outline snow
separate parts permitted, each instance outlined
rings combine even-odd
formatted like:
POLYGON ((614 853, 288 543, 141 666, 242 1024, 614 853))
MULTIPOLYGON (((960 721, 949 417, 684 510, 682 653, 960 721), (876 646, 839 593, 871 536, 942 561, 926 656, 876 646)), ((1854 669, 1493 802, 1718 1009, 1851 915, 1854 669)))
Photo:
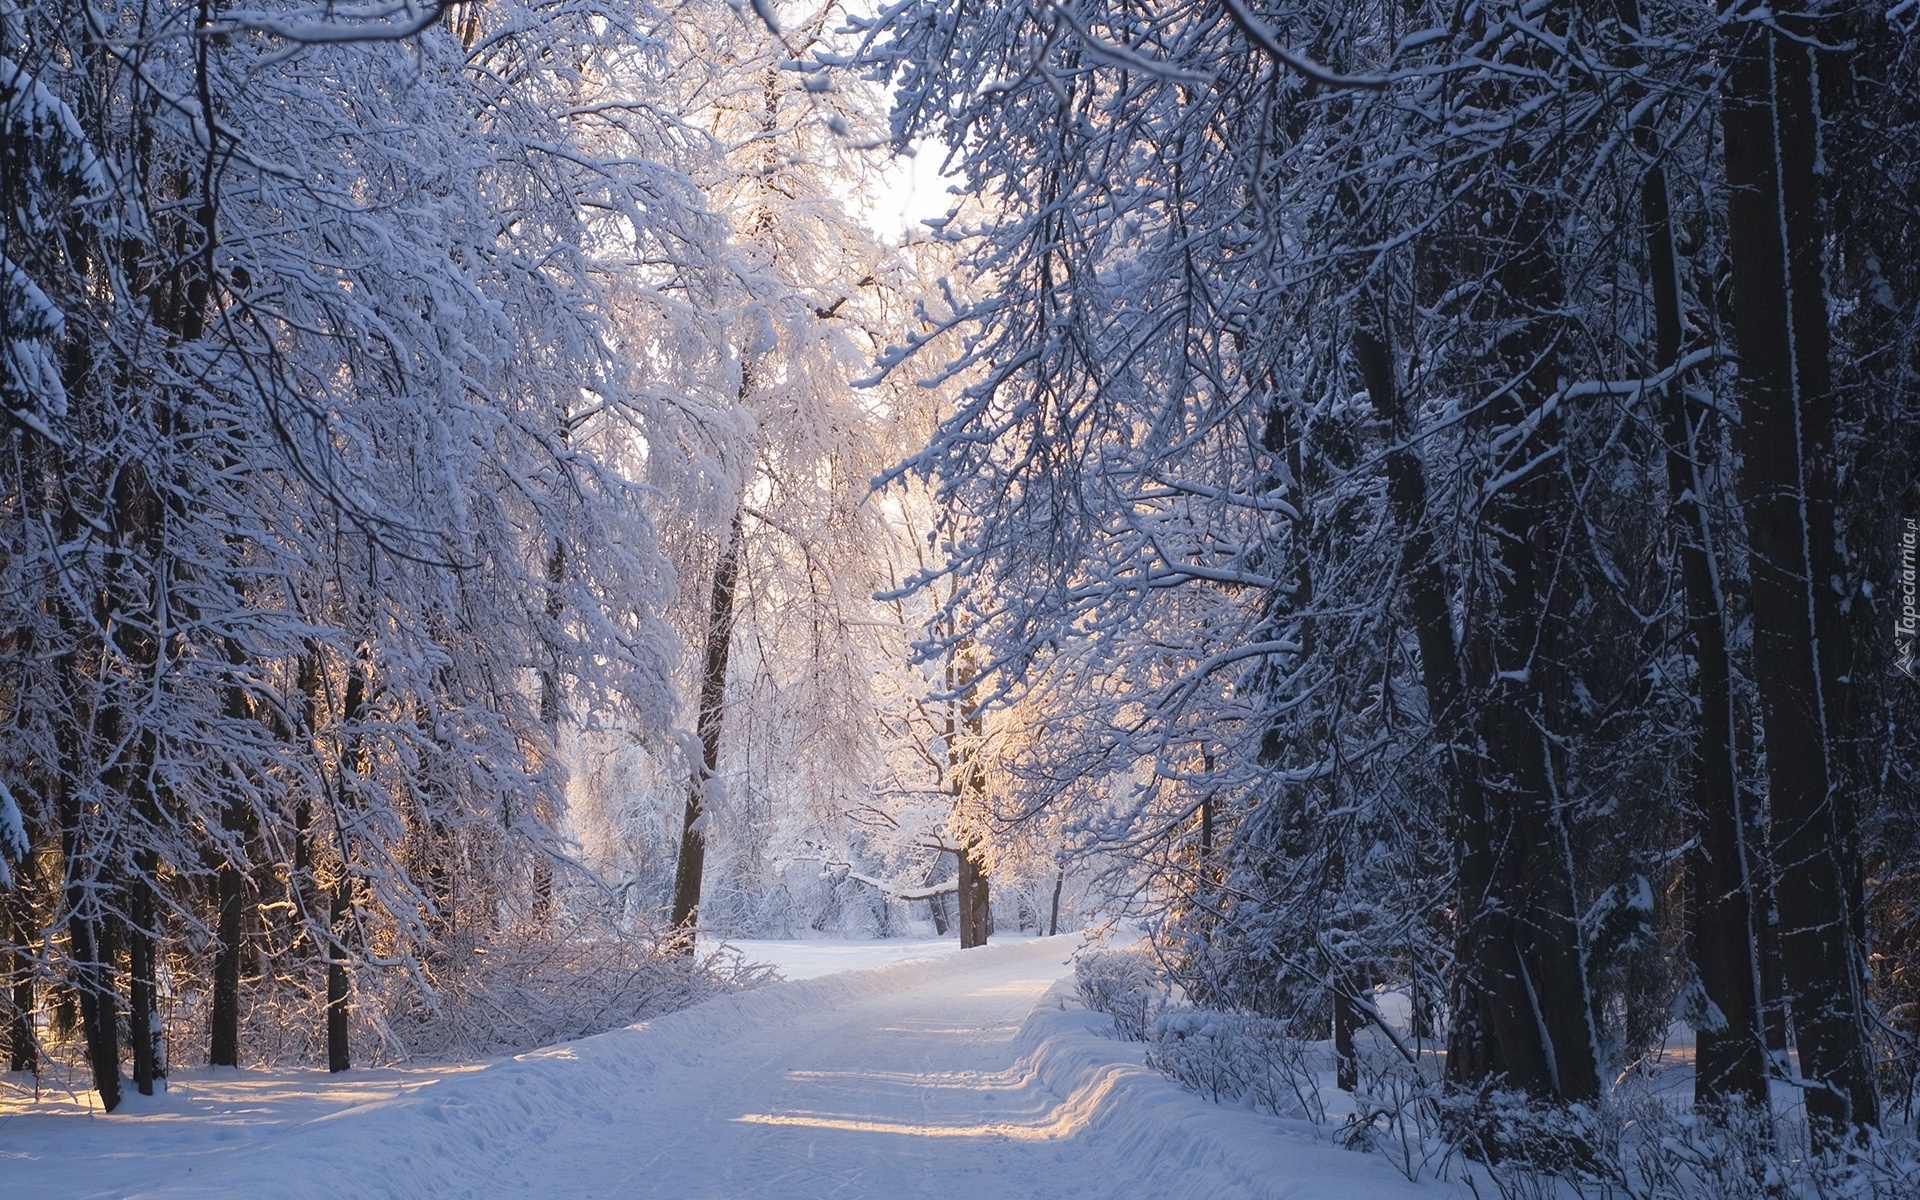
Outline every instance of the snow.
POLYGON ((0 888, 11 887, 13 882, 7 859, 23 857, 27 852, 30 843, 25 833, 20 810, 16 801, 4 782, 0 780, 0 888))
MULTIPOLYGON (((955 936, 930 939, 818 940, 729 939, 720 943, 748 961, 773 964, 785 980, 804 980, 848 970, 858 970, 961 953, 955 936)), ((996 944, 1032 938, 995 937, 996 944)), ((702 949, 713 948, 703 941, 702 949)))
POLYGON ((19 62, 0 54, 0 119, 9 126, 24 127, 29 136, 46 140, 52 145, 59 167, 74 176, 91 199, 101 200, 113 195, 112 181, 95 153, 83 125, 71 108, 19 62))
POLYGON ((1011 940, 964 952, 933 944, 758 943, 798 972, 835 972, 728 996, 628 1029, 477 1066, 357 1071, 333 1078, 317 1072, 187 1071, 162 1098, 131 1097, 122 1112, 102 1117, 72 1098, 1 1111, 0 1162, 9 1194, 55 1197, 552 1197, 767 1198, 839 1197, 1067 1198, 1412 1198, 1458 1194, 1441 1184, 1409 1184, 1378 1157, 1334 1149, 1312 1128, 1204 1102, 1141 1064, 1141 1047, 1112 1038, 1109 1020, 1076 1004, 1066 966, 1078 937, 1011 940), (890 965, 835 971, 870 954, 918 955, 890 965))

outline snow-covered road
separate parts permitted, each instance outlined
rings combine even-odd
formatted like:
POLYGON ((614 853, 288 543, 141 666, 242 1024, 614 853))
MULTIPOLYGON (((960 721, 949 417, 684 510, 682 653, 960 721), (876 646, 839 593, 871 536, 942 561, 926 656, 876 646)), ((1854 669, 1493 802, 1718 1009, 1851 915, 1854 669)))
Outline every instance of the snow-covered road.
POLYGON ((182 1109, 173 1099, 134 1103, 124 1117, 23 1116, 0 1123, 0 1194, 50 1197, 137 1196, 325 1197, 649 1197, 676 1200, 940 1197, 949 1200, 1038 1198, 1433 1197, 1443 1189, 1410 1186, 1376 1157, 1337 1151, 1275 1120, 1202 1103, 1141 1066, 1139 1048, 1100 1035, 1104 1019, 1077 1008, 1061 981, 1073 940, 1030 940, 798 982, 724 998, 639 1026, 473 1069, 387 1079, 359 1104, 305 1119, 248 1121, 182 1109))

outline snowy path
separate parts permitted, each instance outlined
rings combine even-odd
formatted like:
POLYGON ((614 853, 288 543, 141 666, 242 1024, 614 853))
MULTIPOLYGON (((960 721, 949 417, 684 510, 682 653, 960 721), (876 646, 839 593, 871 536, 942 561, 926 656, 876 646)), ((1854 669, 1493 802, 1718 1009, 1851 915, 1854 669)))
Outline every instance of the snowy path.
POLYGON ((1073 943, 1066 938, 1029 941, 762 989, 621 1031, 443 1077, 317 1118, 272 1122, 190 1120, 170 1097, 110 1118, 20 1116, 0 1124, 0 1194, 36 1196, 435 1197, 646 1197, 664 1200, 777 1200, 835 1197, 1070 1200, 1075 1197, 1435 1197, 1441 1189, 1410 1186, 1378 1159, 1330 1149, 1265 1117, 1204 1104, 1139 1066, 1139 1048, 1096 1035, 1099 1023, 1054 988, 1073 943))

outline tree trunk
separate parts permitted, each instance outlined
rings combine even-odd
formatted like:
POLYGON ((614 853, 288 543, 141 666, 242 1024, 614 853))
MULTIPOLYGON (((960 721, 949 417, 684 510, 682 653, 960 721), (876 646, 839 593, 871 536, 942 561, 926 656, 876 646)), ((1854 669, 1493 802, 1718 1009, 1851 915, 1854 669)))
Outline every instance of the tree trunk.
MULTIPOLYGON (((292 816, 292 861, 285 890, 297 923, 289 953, 298 962, 319 956, 319 948, 313 933, 318 923, 318 897, 314 894, 313 861, 313 795, 304 787, 295 793, 292 816)), ((322 718, 324 664, 323 653, 317 641, 308 638, 296 667, 296 689, 299 694, 298 752, 306 756, 319 756, 318 735, 322 718)))
POLYGON ((705 790, 717 772, 726 698, 726 689, 744 513, 737 508, 716 565, 711 588, 707 642, 697 725, 703 761, 696 767, 687 795, 671 913, 676 948, 690 956, 694 951, 703 878, 705 843, 705 790))
MULTIPOLYGON (((927 897, 930 917, 937 936, 945 937, 956 923, 954 915, 948 909, 948 896, 957 897, 957 883, 955 892, 937 892, 927 897)), ((943 881, 939 877, 946 861, 945 854, 936 854, 923 885, 930 888, 943 881)))
POLYGON ((1452 620, 1450 589, 1429 526, 1425 471, 1411 445, 1412 420, 1397 385, 1384 314, 1371 313, 1352 336, 1355 360, 1375 404, 1390 421, 1394 446, 1385 459, 1389 505, 1404 534, 1400 574, 1420 647, 1422 678, 1445 776, 1454 795, 1457 889, 1456 962, 1446 1075, 1457 1086, 1511 1086, 1544 1098, 1582 1100, 1598 1095, 1598 1078, 1566 847, 1548 784, 1544 749, 1529 714, 1539 697, 1517 682, 1532 677, 1523 658, 1539 618, 1538 509, 1553 503, 1539 472, 1515 484, 1489 505, 1509 575, 1497 607, 1506 629, 1479 669, 1491 693, 1478 722, 1470 719, 1463 660, 1452 620))
MULTIPOLYGON (((562 705, 560 674, 559 623, 565 611, 561 588, 565 578, 567 561, 565 542, 555 537, 546 563, 547 587, 545 611, 554 644, 548 648, 551 661, 541 669, 540 677, 539 714, 547 733, 549 752, 557 758, 562 705)), ((542 923, 553 914, 554 869, 546 856, 546 846, 540 845, 535 847, 532 871, 533 881, 533 917, 542 923)), ((563 418, 559 436, 563 446, 568 442, 568 426, 563 418)), ((544 765, 550 773, 556 764, 551 760, 544 765)))
MULTIPOLYGON (((1673 520, 1678 535, 1687 617, 1686 647, 1694 665, 1692 681, 1696 715, 1691 745, 1686 748, 1686 811, 1693 845, 1687 856, 1687 926, 1694 962, 1707 997, 1724 1023, 1697 1031, 1695 1103, 1707 1109, 1736 1098, 1758 1112, 1766 1111, 1768 1092, 1755 946, 1757 938, 1735 767, 1731 678, 1722 598, 1706 513, 1699 501, 1705 485, 1699 467, 1703 441, 1689 423, 1679 382, 1668 381, 1660 400, 1673 520)), ((1673 355, 1666 353, 1668 316, 1660 315, 1661 369, 1677 361, 1678 310, 1672 316, 1673 355)), ((1645 183, 1650 212, 1655 191, 1664 210, 1665 182, 1656 168, 1645 183)), ((1671 243, 1666 238, 1666 268, 1672 269, 1671 243)), ((1654 254, 1657 281, 1662 255, 1654 254)))
POLYGON ((1211 792, 1201 801, 1200 816, 1200 842, 1199 871, 1203 884, 1213 882, 1211 873, 1214 859, 1214 798, 1211 792))
MULTIPOLYGON (((125 889, 126 907, 122 928, 127 939, 129 1004, 127 1024, 135 1087, 143 1095, 154 1095, 157 1080, 165 1075, 158 1010, 157 962, 158 916, 156 893, 159 859, 151 840, 158 835, 162 817, 153 790, 154 741, 150 733, 133 730, 128 758, 105 773, 104 782, 139 819, 134 823, 133 877, 125 889)), ((121 741, 127 735, 128 713, 125 705, 104 705, 100 720, 107 745, 121 741)), ((151 638, 124 635, 119 638, 124 653, 144 670, 151 671, 153 662, 151 638)))
MULTIPOLYGON (((1429 523, 1425 469, 1412 445, 1413 422, 1398 383, 1385 314, 1365 311, 1351 341, 1355 361, 1376 410, 1387 418, 1392 446, 1384 458, 1388 504, 1402 535, 1398 574, 1415 630, 1428 713, 1440 751, 1442 775, 1452 793, 1458 892, 1462 916, 1456 919, 1456 956, 1465 953, 1470 874, 1484 888, 1484 868, 1461 851, 1463 847, 1484 845, 1488 835, 1477 828, 1485 810, 1479 778, 1470 757, 1474 742, 1466 717, 1465 686, 1451 612, 1450 588, 1429 523)), ((1472 1081, 1489 1072, 1497 1059, 1491 1029, 1478 1001, 1478 990, 1456 969, 1449 1034, 1448 1075, 1457 1081, 1472 1081)))
POLYGON ((11 1010, 8 1021, 8 1067, 9 1071, 38 1073, 38 1055, 32 1020, 35 991, 31 975, 23 972, 17 974, 11 989, 11 1010))
POLYGON ((1333 1037, 1336 1068, 1336 1087, 1351 1093, 1358 1088, 1358 1064, 1355 1034, 1359 1021, 1359 1016, 1348 985, 1333 987, 1333 1037))
POLYGON ((969 846, 958 851, 958 896, 960 945, 963 949, 986 945, 991 932, 988 878, 977 848, 969 846))
MULTIPOLYGON (((239 863, 247 820, 237 799, 222 808, 222 830, 227 846, 223 849, 217 879, 216 949, 209 1033, 209 1063, 216 1066, 238 1066, 239 988, 245 879, 239 863)), ((238 643, 228 638, 227 649, 229 663, 236 676, 225 685, 224 711, 229 721, 240 722, 252 719, 252 705, 237 675, 246 658, 238 643)))
MULTIPOLYGON (((947 684, 954 697, 948 704, 944 730, 947 747, 948 780, 953 794, 955 819, 971 806, 977 811, 985 805, 987 781, 982 755, 984 751, 984 715, 973 692, 977 671, 969 645, 964 643, 947 655, 947 684)), ((961 948, 985 946, 992 931, 988 880, 982 845, 977 835, 963 832, 958 837, 957 909, 961 948)))
MULTIPOLYGON (((129 979, 128 1032, 135 1086, 142 1095, 154 1095, 156 1081, 165 1075, 162 1035, 158 1014, 157 945, 159 935, 156 896, 159 858, 149 839, 157 835, 162 818, 153 791, 154 742, 150 733, 135 733, 131 760, 106 773, 109 785, 139 817, 136 847, 133 854, 134 877, 126 891, 127 909, 124 927, 128 943, 129 979)), ((102 716, 102 727, 117 730, 123 726, 125 709, 115 704, 102 716)), ((134 649, 135 661, 150 671, 152 663, 139 657, 150 640, 142 638, 134 649)))
POLYGON ((16 872, 16 883, 20 890, 15 896, 0 899, 0 914, 6 918, 4 933, 10 948, 5 956, 5 976, 10 982, 6 997, 8 1004, 6 1027, 9 1071, 38 1073, 37 1043, 33 1026, 33 1016, 36 1000, 32 959, 22 950, 31 944, 25 903, 27 862, 22 862, 16 872))
POLYGON ((1759 881, 1755 891, 1761 902, 1755 915, 1762 1009, 1765 1041, 1769 1055, 1783 1065, 1788 1062, 1790 1013, 1781 967, 1776 913, 1766 901, 1773 893, 1769 876, 1759 881))
POLYGON ((157 870, 157 856, 145 849, 136 855, 136 877, 129 899, 129 1031, 136 1089, 145 1096, 154 1094, 157 1081, 165 1076, 166 1068, 158 1010, 157 956, 158 928, 153 875, 157 870))
MULTIPOLYGON (((1846 628, 1833 582, 1841 572, 1834 520, 1835 471, 1828 316, 1823 275, 1816 114, 1810 45, 1753 20, 1726 25, 1732 42, 1722 122, 1740 395, 1741 502, 1748 532, 1755 679, 1765 736, 1781 963, 1810 1117, 1818 1144, 1829 1145, 1880 1120, 1867 1033, 1862 968, 1848 881, 1853 829, 1834 772, 1835 719, 1847 710, 1843 686, 1846 628)), ((1751 0, 1737 0, 1730 7, 1746 16, 1751 0)))
MULTIPOLYGON (((350 847, 336 816, 336 837, 340 872, 330 891, 327 949, 326 1024, 329 1072, 350 1070, 350 959, 346 927, 353 912, 352 877, 350 847)), ((345 807, 370 765, 366 760, 360 724, 365 720, 369 701, 369 646, 359 646, 350 667, 342 700, 342 724, 347 733, 342 756, 342 780, 338 803, 345 807), (344 776, 350 769, 357 780, 353 788, 346 787, 344 776)), ((369 545, 369 587, 374 576, 373 547, 369 545)))
MULTIPOLYGON (((113 647, 134 676, 131 680, 110 679, 102 666, 102 702, 97 712, 98 743, 115 755, 100 774, 103 785, 135 819, 129 823, 133 874, 125 888, 124 929, 130 967, 128 1027, 134 1082, 140 1094, 151 1095, 163 1070, 159 1042, 156 966, 158 855, 153 845, 164 823, 152 778, 156 751, 154 735, 142 727, 131 696, 119 694, 119 688, 138 689, 151 685, 159 658, 158 636, 164 636, 165 591, 172 583, 163 564, 165 508, 145 468, 132 464, 114 474, 112 491, 113 545, 104 560, 108 576, 96 599, 96 627, 110 630, 113 647), (145 619, 128 620, 130 613, 140 613, 145 619)), ((160 423, 164 429, 170 421, 163 409, 160 423)))
MULTIPOLYGON (((122 1082, 119 1069, 117 998, 111 958, 104 950, 105 932, 92 894, 107 881, 79 874, 88 859, 83 842, 81 803, 73 790, 73 782, 81 776, 81 758, 75 745, 77 730, 62 730, 62 769, 55 785, 62 828, 62 856, 67 875, 64 891, 66 920, 73 973, 72 983, 79 1005, 81 1023, 94 1085, 105 1111, 112 1112, 120 1103, 122 1082)), ((78 666, 70 661, 64 664, 64 677, 78 681, 78 666)))
MULTIPOLYGON (((209 1063, 215 1066, 238 1066, 239 989, 242 913, 244 891, 242 874, 226 854, 217 874, 218 913, 216 923, 216 948, 211 1001, 209 1063)), ((233 834, 232 826, 228 825, 229 837, 233 834)))
POLYGON ((119 1067, 117 998, 109 956, 105 953, 103 924, 82 911, 86 903, 86 884, 72 880, 66 897, 69 905, 68 933, 75 974, 74 985, 80 1008, 80 1018, 94 1085, 105 1111, 112 1112, 121 1101, 121 1082, 119 1067))
POLYGON ((1467 852, 1486 863, 1488 891, 1462 889, 1487 901, 1472 918, 1485 918, 1488 958, 1477 962, 1480 986, 1491 996, 1503 1046, 1525 1047, 1500 1064, 1509 1086, 1565 1101, 1587 1101, 1599 1096, 1598 1062, 1569 846, 1548 741, 1564 724, 1565 589, 1558 587, 1559 549, 1569 517, 1560 422, 1547 403, 1559 384, 1552 317, 1565 298, 1557 264, 1544 251, 1551 222, 1541 191, 1522 184, 1554 173, 1554 164, 1531 161, 1520 143, 1504 155, 1518 182, 1490 197, 1487 241, 1504 297, 1493 314, 1504 326, 1491 360, 1508 383, 1489 403, 1484 418, 1490 436, 1510 441, 1494 470, 1519 467, 1493 487, 1482 508, 1481 535, 1490 559, 1484 581, 1493 596, 1485 625, 1467 645, 1468 676, 1478 696, 1486 818, 1472 827, 1491 838, 1467 852))
POLYGON ((1048 926, 1048 936, 1057 936, 1061 896, 1064 882, 1064 869, 1056 871, 1056 878, 1052 891, 1051 905, 1048 926))
POLYGON ((350 913, 350 880, 343 878, 332 889, 330 910, 326 1013, 328 1068, 333 1074, 351 1069, 350 1040, 350 984, 348 972, 348 957, 342 925, 350 913))
MULTIPOLYGON (((1695 724, 1685 750, 1686 810, 1692 845, 1686 863, 1688 885, 1687 924, 1693 959, 1705 994, 1724 1022, 1718 1027, 1697 1030, 1695 1105, 1710 1110, 1736 1099, 1755 1112, 1767 1112, 1768 1092, 1751 885, 1736 770, 1733 703, 1723 595, 1710 520, 1704 504, 1708 484, 1703 470, 1712 440, 1689 419, 1682 380, 1670 377, 1657 391, 1670 503, 1669 520, 1676 536, 1686 611, 1685 647, 1694 665, 1692 678, 1695 724)), ((1652 162, 1641 178, 1642 225, 1655 319, 1655 369, 1674 371, 1682 349, 1681 283, 1671 217, 1670 198, 1649 109, 1634 126, 1636 145, 1652 162)), ((1642 33, 1637 0, 1618 0, 1618 10, 1631 38, 1642 33)), ((1642 61, 1633 40, 1623 40, 1622 62, 1631 69, 1642 61)))

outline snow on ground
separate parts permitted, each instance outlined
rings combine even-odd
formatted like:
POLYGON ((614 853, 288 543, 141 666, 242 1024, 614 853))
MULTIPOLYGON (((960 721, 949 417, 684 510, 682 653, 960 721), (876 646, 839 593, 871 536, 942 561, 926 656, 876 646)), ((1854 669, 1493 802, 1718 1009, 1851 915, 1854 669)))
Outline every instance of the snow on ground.
MULTIPOLYGON (((943 1197, 953 1200, 1407 1199, 1456 1195, 1442 1184, 1410 1185, 1379 1157, 1335 1150, 1307 1127, 1204 1102, 1141 1065, 1141 1048, 1106 1036, 1111 1023, 1075 1003, 1065 965, 1077 937, 1020 940, 781 984, 721 998, 638 1026, 474 1067, 348 1072, 185 1072, 166 1097, 131 1098, 122 1112, 102 1117, 69 1100, 0 1116, 0 1193, 55 1197, 624 1197, 720 1200, 943 1197)), ((853 958, 819 951, 813 965, 853 958)))
MULTIPOLYGON (((903 938, 868 940, 819 939, 805 940, 733 939, 712 942, 701 938, 702 952, 723 948, 738 954, 748 962, 773 964, 783 978, 790 980, 811 979, 842 971, 863 969, 960 953, 956 937, 924 939, 903 938)), ((1027 935, 996 935, 994 944, 1034 939, 1027 935)))

